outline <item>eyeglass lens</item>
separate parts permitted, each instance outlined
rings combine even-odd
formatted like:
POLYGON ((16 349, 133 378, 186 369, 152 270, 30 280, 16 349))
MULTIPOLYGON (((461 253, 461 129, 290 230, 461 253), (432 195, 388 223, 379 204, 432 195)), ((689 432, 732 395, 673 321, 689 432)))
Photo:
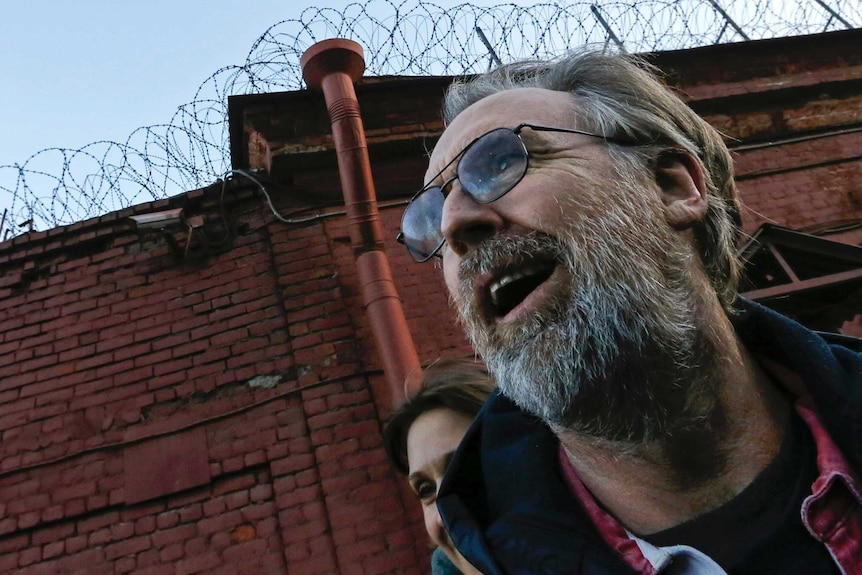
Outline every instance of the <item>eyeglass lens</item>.
MULTIPOLYGON (((457 165, 456 172, 462 191, 479 203, 488 203, 500 198, 520 182, 527 170, 528 154, 517 133, 508 128, 499 128, 481 136, 468 146, 457 165)), ((440 186, 431 186, 419 193, 408 206, 403 215, 401 228, 406 246, 415 260, 421 262, 431 258, 444 242, 441 230, 443 205, 446 196, 440 186)))
POLYGON ((427 261, 441 247, 443 240, 441 232, 442 214, 445 197, 440 186, 432 186, 416 196, 408 206, 402 217, 401 228, 405 245, 413 258, 419 262, 427 261))
POLYGON ((497 199, 513 188, 520 180, 526 171, 527 163, 527 153, 519 137, 511 129, 501 128, 488 133, 478 139, 465 152, 457 167, 458 178, 462 189, 479 203, 488 203, 497 199))

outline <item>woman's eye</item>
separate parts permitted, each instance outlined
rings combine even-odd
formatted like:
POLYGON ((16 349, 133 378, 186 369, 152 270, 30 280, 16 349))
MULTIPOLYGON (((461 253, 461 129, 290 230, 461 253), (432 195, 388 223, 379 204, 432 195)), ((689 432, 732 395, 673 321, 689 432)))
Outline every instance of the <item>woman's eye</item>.
POLYGON ((414 490, 416 494, 418 499, 423 502, 427 502, 433 499, 436 495, 436 486, 431 482, 420 482, 414 486, 414 490))

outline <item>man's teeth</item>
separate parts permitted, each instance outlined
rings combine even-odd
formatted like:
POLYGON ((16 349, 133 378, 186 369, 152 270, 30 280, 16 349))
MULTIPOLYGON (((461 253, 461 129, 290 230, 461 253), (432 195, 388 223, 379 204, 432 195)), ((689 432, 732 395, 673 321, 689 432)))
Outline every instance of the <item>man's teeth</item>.
POLYGON ((506 286, 516 281, 538 274, 540 270, 529 267, 522 270, 512 272, 498 278, 491 283, 489 289, 491 298, 494 305, 499 305, 499 291, 506 286))

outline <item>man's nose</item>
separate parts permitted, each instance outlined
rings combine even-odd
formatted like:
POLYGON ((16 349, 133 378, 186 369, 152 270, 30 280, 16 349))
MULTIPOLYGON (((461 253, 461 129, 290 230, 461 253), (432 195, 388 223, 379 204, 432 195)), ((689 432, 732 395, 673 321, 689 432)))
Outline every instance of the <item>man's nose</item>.
POLYGON ((484 240, 495 235, 504 228, 504 220, 491 203, 481 203, 477 202, 462 191, 456 184, 445 199, 441 223, 441 232, 449 247, 459 256, 463 256, 484 240))

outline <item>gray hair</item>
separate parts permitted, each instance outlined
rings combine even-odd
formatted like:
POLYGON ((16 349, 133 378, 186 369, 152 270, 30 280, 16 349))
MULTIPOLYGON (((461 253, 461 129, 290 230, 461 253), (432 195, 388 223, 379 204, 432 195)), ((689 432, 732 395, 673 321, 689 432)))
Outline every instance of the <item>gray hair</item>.
POLYGON ((577 123, 580 128, 621 140, 637 142, 636 148, 621 147, 615 152, 643 168, 650 167, 662 151, 681 150, 699 163, 704 174, 708 199, 708 210, 703 220, 693 228, 703 264, 714 288, 725 309, 729 310, 736 295, 740 266, 735 247, 740 234, 739 199, 733 176, 732 159, 720 133, 700 117, 661 81, 658 69, 637 56, 605 53, 591 49, 582 49, 555 61, 525 61, 504 65, 488 73, 453 83, 448 90, 444 102, 443 114, 446 125, 469 106, 486 97, 502 91, 522 87, 533 87, 571 93, 577 106, 577 123))

